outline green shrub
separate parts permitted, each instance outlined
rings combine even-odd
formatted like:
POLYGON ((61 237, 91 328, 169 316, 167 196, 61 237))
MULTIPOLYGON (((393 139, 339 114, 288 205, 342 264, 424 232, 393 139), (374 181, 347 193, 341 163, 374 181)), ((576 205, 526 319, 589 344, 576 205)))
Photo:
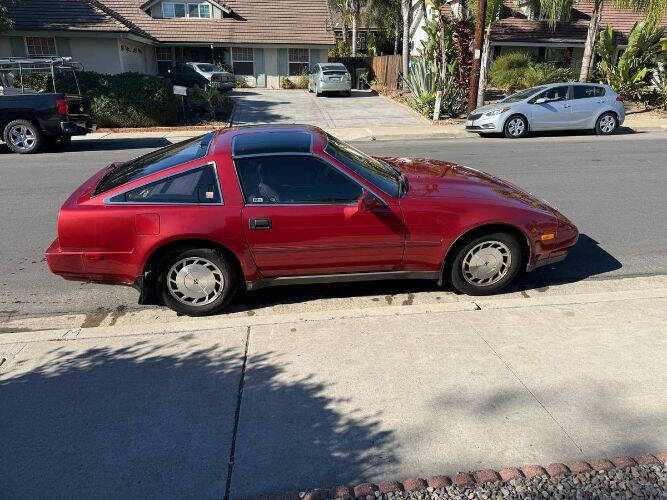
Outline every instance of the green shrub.
POLYGON ((298 88, 295 84, 290 78, 286 77, 282 77, 280 84, 281 89, 286 89, 288 90, 298 88))
POLYGON ((240 77, 236 79, 236 88, 248 88, 250 87, 244 78, 240 77))
MULTIPOLYGON (((440 113, 440 118, 449 117, 457 117, 465 112, 467 104, 467 90, 458 86, 453 75, 448 81, 441 100, 440 113)), ((429 118, 433 116, 436 100, 436 92, 422 91, 423 92, 413 93, 406 98, 406 103, 421 114, 429 118)))
POLYGON ((303 90, 308 89, 310 81, 309 82, 309 77, 308 73, 304 70, 300 75, 296 83, 296 87, 297 89, 301 89, 303 90))
MULTIPOLYGON (((88 100, 93 118, 100 127, 148 127, 173 123, 177 116, 177 101, 173 93, 172 86, 169 80, 160 76, 132 73, 110 75, 91 72, 81 72, 77 74, 82 95, 88 100)), ((24 76, 24 85, 32 89, 51 92, 53 89, 51 76, 47 74, 34 74, 24 76)), ((77 88, 72 74, 68 72, 56 75, 56 88, 57 92, 77 93, 77 88)))
POLYGON ((187 103, 189 108, 195 112, 203 112, 211 119, 215 119, 223 121, 228 120, 233 107, 232 98, 222 95, 217 88, 210 86, 203 88, 196 85, 188 90, 187 103))
POLYGON ((560 68, 552 64, 534 62, 529 55, 521 52, 513 52, 499 57, 493 61, 489 73, 489 83, 494 87, 510 92, 545 84, 573 80, 575 75, 570 68, 560 68))

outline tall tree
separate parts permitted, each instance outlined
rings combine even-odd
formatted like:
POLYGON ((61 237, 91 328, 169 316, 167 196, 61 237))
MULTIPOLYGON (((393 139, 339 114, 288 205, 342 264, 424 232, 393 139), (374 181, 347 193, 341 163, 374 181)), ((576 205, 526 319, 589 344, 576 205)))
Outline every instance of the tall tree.
POLYGON ((357 56, 358 40, 358 26, 361 12, 361 8, 366 5, 366 0, 347 0, 350 16, 352 28, 352 55, 357 56))
MULTIPOLYGON (((601 17, 604 6, 608 0, 593 0, 593 10, 588 28, 579 80, 583 82, 588 81, 592 68, 595 49, 595 45, 597 40, 601 17)), ((649 22, 655 24, 659 23, 667 10, 667 0, 612 0, 617 7, 629 9, 637 12, 641 12, 645 13, 649 22)), ((559 1, 557 0, 542 0, 545 1, 559 1)))
POLYGON ((329 7, 331 11, 339 14, 341 18, 342 26, 342 33, 343 41, 347 46, 348 42, 348 25, 350 17, 350 13, 348 0, 328 0, 329 7))

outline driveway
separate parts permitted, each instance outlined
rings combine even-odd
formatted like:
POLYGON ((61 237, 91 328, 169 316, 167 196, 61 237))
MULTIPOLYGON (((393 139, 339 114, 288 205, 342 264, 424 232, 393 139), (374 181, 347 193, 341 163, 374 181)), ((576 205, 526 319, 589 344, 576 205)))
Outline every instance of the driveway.
POLYGON ((409 110, 369 91, 353 90, 351 97, 332 95, 318 97, 306 91, 296 90, 236 89, 231 95, 236 98, 237 104, 233 119, 233 125, 242 125, 274 123, 303 123, 315 125, 324 128, 359 128, 384 126, 391 127, 422 127, 426 124, 417 116, 409 110))

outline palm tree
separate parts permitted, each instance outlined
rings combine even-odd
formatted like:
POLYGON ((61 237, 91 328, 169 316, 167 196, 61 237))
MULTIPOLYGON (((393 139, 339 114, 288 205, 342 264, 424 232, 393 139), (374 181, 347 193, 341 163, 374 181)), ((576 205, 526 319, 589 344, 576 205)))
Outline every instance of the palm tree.
POLYGON ((410 44, 410 33, 412 2, 412 0, 401 0, 401 9, 403 25, 402 56, 403 87, 407 91, 407 80, 409 72, 410 44))
POLYGON ((361 8, 366 4, 366 0, 347 0, 350 16, 352 28, 352 56, 356 56, 357 54, 358 25, 360 14, 361 8))
MULTIPOLYGON (((606 0, 593 0, 593 10, 588 28, 579 80, 583 82, 588 81, 592 67, 593 59, 602 11, 606 0)), ((646 13, 647 19, 650 23, 655 24, 659 23, 662 19, 667 9, 667 0, 612 0, 615 5, 619 7, 646 13)), ((546 0, 549 1, 559 1, 557 0, 546 0)))
POLYGON ((348 0, 328 0, 329 7, 331 11, 337 12, 341 15, 342 23, 342 29, 343 41, 346 46, 348 42, 348 22, 350 18, 350 12, 348 2, 348 0))

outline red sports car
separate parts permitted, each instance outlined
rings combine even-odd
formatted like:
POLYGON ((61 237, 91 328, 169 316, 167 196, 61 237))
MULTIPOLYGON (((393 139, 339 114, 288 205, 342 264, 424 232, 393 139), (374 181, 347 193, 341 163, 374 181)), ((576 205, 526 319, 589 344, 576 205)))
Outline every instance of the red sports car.
POLYGON ((80 186, 62 206, 58 220, 58 237, 45 252, 50 271, 71 280, 134 285, 140 292, 139 303, 162 303, 180 313, 196 316, 221 312, 242 286, 250 290, 274 285, 409 278, 420 278, 449 283, 460 292, 473 295, 492 294, 506 286, 522 271, 563 260, 579 236, 576 227, 560 212, 511 184, 476 170, 437 160, 371 157, 312 126, 258 126, 223 130, 175 144, 130 161, 108 165, 80 186))

